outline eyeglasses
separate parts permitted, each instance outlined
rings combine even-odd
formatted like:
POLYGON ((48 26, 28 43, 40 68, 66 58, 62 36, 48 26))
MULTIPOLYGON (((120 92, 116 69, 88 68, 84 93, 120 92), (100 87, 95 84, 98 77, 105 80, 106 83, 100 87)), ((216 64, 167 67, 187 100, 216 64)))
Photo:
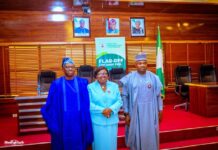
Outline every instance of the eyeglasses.
POLYGON ((68 70, 72 69, 73 70, 77 67, 74 66, 64 66, 65 69, 68 70))
POLYGON ((101 76, 107 76, 109 74, 107 73, 99 73, 96 75, 101 76))

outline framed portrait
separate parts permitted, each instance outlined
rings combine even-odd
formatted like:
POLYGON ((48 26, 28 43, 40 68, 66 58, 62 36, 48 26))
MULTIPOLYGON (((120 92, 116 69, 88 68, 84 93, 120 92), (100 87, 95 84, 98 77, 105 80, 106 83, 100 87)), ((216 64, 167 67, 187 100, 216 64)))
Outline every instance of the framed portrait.
POLYGON ((90 19, 87 17, 74 17, 73 20, 73 31, 74 37, 90 37, 90 19))
POLYGON ((145 36, 146 32, 145 27, 145 18, 130 18, 130 22, 131 34, 132 37, 141 37, 145 36))
POLYGON ((83 2, 83 0, 73 0, 73 6, 82 6, 83 2))
POLYGON ((73 0, 73 6, 83 6, 81 5, 86 4, 90 2, 90 0, 73 0))
POLYGON ((119 18, 107 18, 106 21, 106 35, 119 35, 120 33, 120 31, 119 18))

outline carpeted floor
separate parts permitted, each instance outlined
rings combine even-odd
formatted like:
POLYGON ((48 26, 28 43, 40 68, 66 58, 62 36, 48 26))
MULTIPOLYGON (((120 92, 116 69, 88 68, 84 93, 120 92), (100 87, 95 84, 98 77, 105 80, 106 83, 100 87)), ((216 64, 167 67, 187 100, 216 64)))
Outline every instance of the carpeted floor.
MULTIPOLYGON (((187 128, 191 128, 207 126, 218 125, 218 117, 210 118, 208 118, 196 115, 188 111, 187 112, 183 109, 178 108, 177 110, 173 110, 173 106, 171 105, 167 105, 165 106, 164 107, 163 119, 160 125, 160 132, 164 131, 177 130, 187 128)), ((44 142, 48 142, 50 141, 50 137, 48 133, 40 134, 35 134, 19 136, 17 134, 17 118, 7 117, 1 117, 0 120, 0 146, 7 146, 7 142, 13 141, 23 142, 23 144, 37 143, 44 142)), ((120 126, 119 129, 118 135, 124 135, 124 126, 120 126)))

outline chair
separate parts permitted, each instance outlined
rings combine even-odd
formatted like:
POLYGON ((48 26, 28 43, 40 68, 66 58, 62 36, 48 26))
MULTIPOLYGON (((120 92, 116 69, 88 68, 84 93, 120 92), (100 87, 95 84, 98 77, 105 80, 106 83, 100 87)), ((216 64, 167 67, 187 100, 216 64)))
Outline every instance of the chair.
POLYGON ((199 76, 200 82, 216 82, 216 69, 214 65, 212 64, 202 64, 200 67, 200 74, 199 72, 200 78, 199 76))
POLYGON ((191 81, 191 68, 189 66, 185 65, 180 65, 175 68, 175 75, 176 85, 175 90, 176 94, 180 95, 185 102, 184 103, 175 105, 174 108, 175 110, 178 107, 184 106, 186 111, 188 110, 189 100, 189 86, 183 84, 186 83, 190 83, 191 81))
POLYGON ((38 86, 40 86, 40 88, 38 87, 39 89, 38 90, 39 94, 45 93, 49 91, 50 85, 52 82, 52 81, 56 79, 56 73, 52 71, 48 70, 45 70, 41 71, 38 75, 38 86))
POLYGON ((112 68, 109 72, 110 80, 116 83, 120 86, 120 82, 118 81, 124 76, 125 76, 126 73, 125 72, 123 68, 112 68))
POLYGON ((78 69, 78 76, 84 78, 88 79, 88 81, 90 84, 93 80, 93 72, 94 68, 92 66, 88 65, 81 65, 78 69))

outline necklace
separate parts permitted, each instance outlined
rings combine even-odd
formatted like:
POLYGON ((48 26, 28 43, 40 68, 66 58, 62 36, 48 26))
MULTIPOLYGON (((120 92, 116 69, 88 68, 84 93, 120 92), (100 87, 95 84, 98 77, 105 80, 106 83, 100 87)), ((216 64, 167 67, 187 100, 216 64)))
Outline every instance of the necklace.
POLYGON ((106 85, 101 85, 102 90, 105 91, 106 89, 106 85))

